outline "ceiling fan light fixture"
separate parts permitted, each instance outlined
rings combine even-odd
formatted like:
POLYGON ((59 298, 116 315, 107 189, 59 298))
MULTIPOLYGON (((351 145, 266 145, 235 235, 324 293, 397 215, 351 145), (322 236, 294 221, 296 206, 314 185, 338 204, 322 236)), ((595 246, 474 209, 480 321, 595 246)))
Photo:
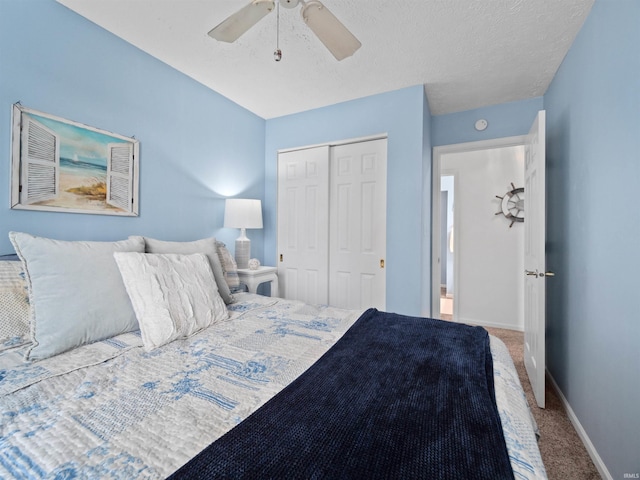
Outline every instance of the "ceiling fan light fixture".
POLYGON ((275 0, 253 0, 253 1, 232 15, 208 32, 208 35, 217 40, 230 43, 235 41, 274 9, 275 5, 275 0))
POLYGON ((314 33, 334 56, 339 61, 354 54, 361 46, 360 41, 319 1, 312 0, 307 2, 299 1, 302 5, 301 14, 304 21, 314 33))

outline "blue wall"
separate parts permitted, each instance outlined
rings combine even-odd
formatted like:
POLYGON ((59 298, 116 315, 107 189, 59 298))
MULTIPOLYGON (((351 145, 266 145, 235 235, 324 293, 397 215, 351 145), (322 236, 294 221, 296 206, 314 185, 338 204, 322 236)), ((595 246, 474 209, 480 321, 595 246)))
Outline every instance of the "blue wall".
POLYGON ((460 112, 442 115, 434 116, 432 122, 432 142, 434 147, 438 146, 478 141, 522 135, 527 134, 538 111, 543 110, 543 97, 537 97, 531 99, 512 102, 460 112), (483 131, 476 131, 475 124, 478 119, 484 119, 488 121, 488 127, 483 131))
POLYGON ((431 236, 432 217, 431 213, 432 193, 432 134, 433 124, 430 109, 426 95, 423 95, 423 140, 422 151, 423 157, 422 161, 423 179, 423 201, 421 255, 422 287, 420 291, 421 295, 421 311, 420 315, 424 316, 431 317, 431 312, 432 300, 431 295, 432 291, 431 282, 431 253, 432 245, 431 236))
POLYGON ((544 98, 547 114, 548 268, 556 272, 556 277, 547 283, 547 358, 549 371, 563 392, 613 478, 623 478, 623 473, 640 473, 640 297, 638 293, 640 265, 640 214, 638 210, 638 191, 640 179, 640 4, 637 0, 597 1, 544 98))
MULTIPOLYGON (((423 155, 424 145, 430 145, 424 128, 426 103, 423 86, 416 86, 284 117, 268 120, 266 130, 265 167, 265 209, 274 215, 276 211, 277 187, 277 150, 311 145, 378 134, 388 134, 387 194, 387 310, 413 315, 420 315, 422 294, 430 292, 430 284, 424 285, 422 275, 423 255, 430 255, 424 251, 422 237, 423 221, 429 218, 431 212, 423 210, 423 185, 424 169, 431 169, 430 162, 425 166, 423 155)), ((265 261, 275 265, 277 244, 274 218, 268 218, 269 227, 265 228, 265 261)), ((430 183, 425 186, 430 196, 430 183)))
POLYGON ((548 363, 550 371, 614 478, 640 471, 640 354, 640 297, 638 293, 640 220, 635 193, 640 183, 640 89, 637 82, 640 77, 640 3, 636 0, 598 0, 545 97, 432 117, 421 85, 281 118, 264 121, 51 0, 0 0, 0 168, 6 173, 0 185, 0 254, 12 252, 6 233, 12 229, 64 239, 119 239, 135 233, 161 238, 186 240, 214 235, 231 244, 239 232, 222 228, 224 196, 243 196, 264 199, 265 230, 250 231, 254 256, 271 265, 276 259, 276 150, 384 133, 388 134, 388 170, 387 309, 415 315, 428 308, 430 231, 431 146, 526 134, 537 110, 547 109, 548 211, 548 266, 558 274, 548 285, 548 363), (135 218, 9 210, 9 195, 11 105, 18 100, 25 106, 141 140, 140 216, 135 218), (477 133, 472 126, 478 118, 488 118, 489 129, 477 133))
MULTIPOLYGON (((264 190, 264 143, 265 121, 214 92, 139 50, 52 0, 0 0, 0 170, 4 172, 0 186, 0 255, 13 252, 6 232, 13 230, 62 239, 111 240, 139 234, 165 239, 186 240, 215 235, 232 245, 238 230, 223 229, 224 196, 244 196, 263 199, 264 190), (9 205, 10 194, 11 106, 18 101, 28 107, 123 135, 134 136, 140 141, 140 216, 133 218, 95 215, 10 210, 9 205)), ((249 233, 253 241, 253 255, 262 258, 262 231, 256 230, 249 233)))

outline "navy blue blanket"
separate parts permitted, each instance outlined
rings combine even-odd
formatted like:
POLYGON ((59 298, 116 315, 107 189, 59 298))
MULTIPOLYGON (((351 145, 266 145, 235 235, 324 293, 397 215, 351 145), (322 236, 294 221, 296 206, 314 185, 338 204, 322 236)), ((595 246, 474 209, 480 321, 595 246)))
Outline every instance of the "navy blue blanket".
POLYGON ((495 401, 492 360, 487 332, 482 328, 429 319, 402 316, 369 309, 335 345, 302 375, 245 420, 200 453, 169 478, 176 479, 473 479, 514 479, 495 401))

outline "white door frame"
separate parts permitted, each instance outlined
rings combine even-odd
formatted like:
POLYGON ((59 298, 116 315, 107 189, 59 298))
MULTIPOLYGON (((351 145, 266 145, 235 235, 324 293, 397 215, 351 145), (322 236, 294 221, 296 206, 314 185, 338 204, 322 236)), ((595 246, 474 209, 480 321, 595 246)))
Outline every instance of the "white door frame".
MULTIPOLYGON (((446 154, 470 152, 498 148, 516 146, 524 146, 526 139, 526 135, 499 138, 480 141, 455 144, 434 147, 432 153, 432 169, 431 242, 431 308, 430 317, 435 318, 440 318, 440 202, 440 191, 441 167, 442 156, 446 154)), ((456 318, 457 288, 457 276, 454 270, 454 319, 456 318)), ((459 253, 454 244, 454 260, 459 253)), ((454 237, 454 243, 457 243, 458 235, 454 237)), ((458 268, 456 261, 453 270, 458 268)))
POLYGON ((378 134, 360 137, 339 140, 315 144, 279 149, 277 150, 277 154, 282 153, 301 150, 318 147, 325 146, 331 147, 336 146, 364 142, 372 140, 384 139, 388 139, 388 134, 382 133, 383 134, 378 134))
MULTIPOLYGON (((459 290, 458 281, 459 283, 459 267, 460 263, 458 258, 460 250, 459 247, 459 240, 460 236, 455 233, 460 231, 459 219, 461 215, 456 215, 455 198, 456 194, 459 194, 458 186, 459 184, 460 173, 458 169, 444 169, 440 168, 440 179, 443 176, 449 176, 453 177, 454 189, 454 215, 452 227, 454 232, 453 259, 453 310, 452 321, 458 321, 459 305, 458 303, 460 296, 456 294, 459 290)), ((434 307, 437 303, 437 315, 432 318, 440 318, 440 285, 434 287, 434 292, 437 292, 437 298, 435 298, 434 307)), ((441 228, 435 233, 439 235, 437 246, 440 250, 442 246, 440 242, 441 236, 441 228)), ((440 182, 438 182, 438 189, 441 188, 440 182)), ((440 162, 439 167, 443 167, 440 162)), ((434 281, 436 280, 434 274, 434 281)))

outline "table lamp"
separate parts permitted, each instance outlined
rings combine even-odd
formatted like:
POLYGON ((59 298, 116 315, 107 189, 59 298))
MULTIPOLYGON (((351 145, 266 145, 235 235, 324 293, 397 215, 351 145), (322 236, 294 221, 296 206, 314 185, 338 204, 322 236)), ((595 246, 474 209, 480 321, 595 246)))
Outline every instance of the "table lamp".
POLYGON ((240 228, 240 235, 235 242, 235 260, 239 269, 247 269, 250 256, 250 240, 246 235, 246 229, 251 228, 263 228, 261 205, 261 201, 254 199, 226 199, 225 205, 224 228, 240 228))

